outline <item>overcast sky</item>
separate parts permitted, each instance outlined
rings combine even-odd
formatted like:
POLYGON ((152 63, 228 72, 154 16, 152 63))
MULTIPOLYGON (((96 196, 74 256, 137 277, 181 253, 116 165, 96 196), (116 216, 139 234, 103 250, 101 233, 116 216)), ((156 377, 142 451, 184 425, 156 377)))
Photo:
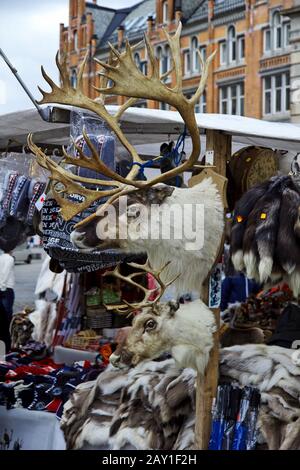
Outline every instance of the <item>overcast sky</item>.
MULTIPOLYGON (((0 46, 36 98, 41 98, 36 85, 44 85, 44 81, 40 73, 40 66, 43 65, 51 77, 57 80, 57 73, 54 58, 59 45, 59 23, 68 23, 68 8, 69 0, 0 0, 0 46)), ((0 114, 32 108, 32 104, 1 57, 0 58, 0 114)), ((98 0, 98 4, 115 8, 120 8, 140 3, 136 0, 98 0)))

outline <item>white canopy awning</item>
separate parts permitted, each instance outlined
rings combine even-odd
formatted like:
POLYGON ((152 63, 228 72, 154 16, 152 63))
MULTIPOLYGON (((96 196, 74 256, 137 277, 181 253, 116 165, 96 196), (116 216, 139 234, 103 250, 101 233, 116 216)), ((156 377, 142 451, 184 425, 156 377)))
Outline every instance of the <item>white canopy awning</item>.
MULTIPOLYGON (((208 129, 219 130, 232 135, 234 148, 246 145, 257 145, 295 152, 300 151, 300 127, 289 123, 272 122, 239 116, 216 114, 197 114, 196 117, 199 128, 204 131, 208 129)), ((160 143, 169 139, 176 139, 178 135, 183 129, 184 124, 180 115, 176 112, 133 107, 128 109, 122 117, 122 127, 131 142, 138 147, 139 152, 143 155, 154 155, 158 152, 160 143)), ((0 116, 0 149, 5 149, 9 143, 13 145, 25 145, 28 133, 34 132, 34 140, 38 143, 59 145, 68 143, 69 137, 69 124, 48 123, 42 120, 35 109, 25 110, 0 116)), ((113 112, 118 108, 115 106, 108 106, 109 111, 113 112)), ((202 144, 205 149, 205 136, 203 134, 202 144)), ((187 152, 190 146, 187 141, 187 152)))

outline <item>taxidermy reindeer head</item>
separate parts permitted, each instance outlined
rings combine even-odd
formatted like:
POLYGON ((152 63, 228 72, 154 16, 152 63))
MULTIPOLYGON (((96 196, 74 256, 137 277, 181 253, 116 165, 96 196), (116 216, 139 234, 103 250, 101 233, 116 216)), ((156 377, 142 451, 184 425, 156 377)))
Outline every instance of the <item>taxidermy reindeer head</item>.
POLYGON ((142 272, 149 272, 153 274, 158 283, 159 289, 159 294, 154 301, 147 300, 152 292, 134 281, 132 277, 141 276, 141 271, 126 277, 121 275, 117 267, 113 274, 120 279, 124 280, 137 287, 141 288, 145 294, 143 301, 137 304, 124 304, 123 311, 128 312, 138 309, 142 311, 135 316, 131 329, 127 331, 127 335, 122 341, 122 345, 110 356, 110 362, 117 367, 134 366, 144 360, 150 360, 158 357, 165 352, 170 352, 180 367, 190 367, 196 369, 200 374, 204 373, 209 358, 209 354, 213 344, 213 334, 216 330, 215 317, 206 305, 199 299, 187 304, 182 304, 172 301, 164 303, 159 301, 166 287, 172 283, 174 279, 166 285, 161 281, 161 274, 165 267, 164 265, 159 271, 153 271, 149 263, 143 266, 132 264, 136 267, 142 268, 142 272))
POLYGON ((104 165, 85 131, 82 132, 93 157, 88 157, 75 145, 80 158, 71 157, 64 149, 64 161, 59 165, 44 154, 34 143, 31 134, 28 139, 29 148, 35 153, 39 163, 51 172, 51 191, 61 208, 61 216, 67 220, 88 207, 94 202, 106 198, 106 202, 101 204, 94 214, 77 224, 71 236, 73 244, 81 251, 90 251, 96 249, 118 248, 124 251, 133 253, 146 251, 153 266, 157 267, 171 258, 175 258, 174 272, 189 273, 176 282, 177 289, 199 289, 211 268, 216 256, 223 232, 223 207, 215 185, 210 180, 206 180, 196 187, 185 189, 170 187, 160 184, 193 167, 200 154, 200 133, 195 119, 194 108, 204 90, 213 53, 204 63, 199 53, 202 69, 201 79, 195 94, 190 98, 185 98, 182 87, 182 74, 180 44, 181 22, 172 37, 165 30, 165 35, 171 51, 173 68, 161 77, 159 71, 159 62, 147 36, 145 36, 145 43, 151 67, 150 75, 144 76, 134 61, 133 49, 127 41, 124 52, 119 52, 110 44, 111 53, 108 63, 97 61, 102 66, 100 96, 96 102, 84 95, 82 78, 87 56, 80 67, 76 88, 71 87, 65 57, 56 60, 61 76, 61 86, 57 86, 42 68, 43 76, 51 88, 50 92, 41 91, 44 96, 40 103, 58 103, 83 108, 95 113, 108 124, 122 144, 132 156, 133 166, 126 179, 104 165), (139 168, 136 164, 143 162, 122 131, 118 122, 125 110, 140 98, 165 102, 179 112, 185 124, 192 141, 192 152, 186 160, 178 166, 147 181, 135 181, 139 168), (106 176, 105 180, 93 180, 72 174, 63 167, 64 163, 75 165, 94 170, 106 176), (191 238, 185 235, 171 240, 166 231, 171 229, 177 234, 192 227, 192 222, 202 219, 205 226, 204 236, 197 234, 201 230, 196 227, 192 235, 197 238, 195 246, 191 247, 191 238), (104 97, 108 94, 124 96, 129 98, 113 116, 106 110, 104 97), (107 218, 107 210, 112 211, 122 196, 128 196, 126 208, 120 211, 114 220, 107 218), (163 81, 173 70, 176 78, 175 86, 171 88, 163 81), (145 228, 145 221, 156 222, 157 218, 168 221, 157 225, 155 229, 145 228), (182 215, 183 206, 192 205, 196 213, 187 215, 185 221, 182 215), (91 183, 108 189, 93 190, 82 186, 91 183), (126 228, 126 238, 119 237, 126 228), (172 212, 174 222, 170 222, 170 208, 172 212), (139 229, 139 236, 135 235, 137 225, 139 229), (74 201, 73 194, 81 196, 74 201))

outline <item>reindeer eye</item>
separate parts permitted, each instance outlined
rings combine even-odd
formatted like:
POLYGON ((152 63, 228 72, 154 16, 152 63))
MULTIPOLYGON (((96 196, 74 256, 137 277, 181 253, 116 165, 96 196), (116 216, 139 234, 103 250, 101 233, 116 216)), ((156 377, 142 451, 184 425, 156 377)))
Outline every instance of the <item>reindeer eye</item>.
POLYGON ((156 320, 150 319, 145 323, 145 331, 152 330, 156 328, 157 324, 156 320))

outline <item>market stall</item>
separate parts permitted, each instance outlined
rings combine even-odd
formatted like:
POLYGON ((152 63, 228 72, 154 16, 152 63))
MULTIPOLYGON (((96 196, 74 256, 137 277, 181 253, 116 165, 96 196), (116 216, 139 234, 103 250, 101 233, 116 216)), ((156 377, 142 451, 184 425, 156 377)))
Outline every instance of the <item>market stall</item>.
MULTIPOLYGON (((35 136, 28 139, 28 145, 42 168, 50 173, 51 183, 46 189, 47 197, 41 208, 37 225, 43 236, 44 247, 51 258, 51 268, 58 273, 63 270, 73 273, 69 289, 62 289, 70 294, 69 309, 56 312, 50 346, 64 345, 72 349, 77 345, 95 345, 100 354, 104 330, 113 327, 119 313, 142 310, 134 323, 134 329, 144 318, 144 307, 151 308, 153 316, 147 319, 143 333, 155 329, 160 318, 167 340, 163 347, 158 344, 153 355, 150 347, 141 347, 140 357, 135 357, 140 330, 134 330, 136 340, 131 350, 132 331, 124 340, 117 357, 135 358, 137 367, 133 372, 103 371, 92 385, 77 385, 75 392, 65 406, 62 424, 69 448, 82 448, 86 443, 121 448, 129 444, 125 438, 127 426, 114 426, 123 432, 114 443, 108 442, 107 435, 116 408, 97 412, 82 405, 96 398, 111 406, 112 396, 120 388, 107 389, 106 384, 112 376, 128 381, 135 380, 135 374, 152 383, 153 372, 159 370, 157 385, 163 382, 170 367, 172 378, 181 384, 187 382, 192 391, 196 380, 196 397, 190 392, 188 411, 182 413, 174 435, 188 432, 189 440, 177 446, 166 439, 150 444, 155 448, 190 448, 194 439, 196 449, 206 449, 210 442, 213 400, 219 398, 217 391, 219 378, 218 369, 221 360, 221 374, 234 381, 248 353, 252 359, 250 366, 246 360, 247 380, 238 382, 239 387, 251 387, 251 394, 240 398, 239 404, 247 402, 253 407, 253 418, 257 419, 258 392, 268 394, 274 368, 286 367, 283 352, 277 356, 267 345, 260 348, 246 345, 219 352, 219 344, 221 340, 219 311, 220 269, 218 263, 223 250, 224 210, 232 193, 231 183, 227 184, 228 171, 234 158, 241 158, 240 147, 246 144, 254 146, 244 158, 244 167, 237 169, 234 176, 247 174, 241 191, 276 176, 281 161, 291 161, 298 151, 300 141, 298 127, 288 124, 271 123, 235 116, 194 115, 194 103, 203 90, 211 58, 205 63, 199 88, 193 98, 186 100, 181 92, 177 32, 169 41, 172 50, 178 88, 173 94, 157 76, 156 63, 151 61, 156 80, 146 90, 141 86, 145 77, 133 69, 136 79, 119 83, 117 74, 123 70, 123 62, 130 61, 128 49, 122 56, 116 54, 121 66, 103 65, 106 72, 116 74, 112 79, 117 83, 116 94, 165 101, 180 112, 130 108, 127 102, 121 108, 105 107, 103 97, 96 103, 83 95, 79 78, 76 91, 69 87, 63 60, 59 65, 62 76, 62 88, 56 87, 48 76, 44 75, 52 90, 43 94, 43 104, 57 103, 67 106, 81 107, 89 112, 79 114, 80 124, 72 127, 78 108, 70 112, 53 107, 53 123, 71 120, 71 144, 63 153, 64 162, 53 157, 53 146, 65 142, 70 133, 69 124, 37 124, 35 136), (151 201, 165 207, 175 202, 204 206, 207 232, 201 250, 190 254, 183 244, 172 245, 168 239, 152 245, 140 241, 122 245, 110 236, 106 245, 98 235, 97 222, 108 200, 112 203, 124 193, 131 195, 134 203, 151 201), (167 287, 173 283, 184 294, 198 289, 201 298, 183 305, 160 302, 167 287), (120 272, 119 268, 110 273, 110 289, 105 284, 104 272, 127 261, 132 268, 154 277, 154 287, 134 280, 135 272, 120 272), (269 380, 260 385, 252 380, 253 364, 258 364, 262 356, 269 364, 265 372, 269 380), (146 374, 147 365, 137 365, 142 358, 152 359, 171 350, 176 362, 150 363, 150 374, 146 374), (124 175, 117 167, 124 155, 120 149, 120 141, 132 160, 124 175), (133 298, 126 298, 117 282, 126 281, 136 288, 133 298), (104 441, 88 438, 98 416, 99 434, 103 427, 104 441), (169 144, 176 134, 174 148, 167 157, 162 154, 162 144, 169 144), (135 255, 146 252, 152 264, 138 263, 135 255), (197 371, 181 377, 177 367, 193 368, 197 371), (101 122, 86 127, 87 121, 96 121, 95 112, 111 129, 101 122), (120 140, 112 150, 112 129, 120 140), (85 314, 76 315, 82 302, 85 295, 85 314), (167 158, 172 166, 164 172, 161 165, 167 158), (81 414, 79 423, 73 422, 79 408, 81 414), (96 332, 87 337, 83 333, 87 328, 96 332), (167 184, 167 178, 175 178, 176 185, 167 184), (149 297, 158 287, 160 292, 153 299, 149 297), (190 338, 196 337, 190 343, 186 340, 190 331, 190 338), (268 147, 268 152, 262 153, 262 147, 268 147), (178 338, 174 331, 183 332, 178 338), (164 181, 163 187, 154 185, 164 181), (80 294, 78 285, 84 286, 80 294)), ((10 143, 5 135, 0 136, 2 149, 11 143, 24 144, 28 128, 24 123, 10 129, 10 143)), ((299 367, 295 363, 290 373, 295 376, 296 396, 299 392, 299 367)), ((156 430, 163 427, 163 410, 156 419, 156 430)), ((128 403, 121 403, 120 414, 132 406, 130 398, 128 403)), ((170 418, 181 408, 170 404, 170 418)), ((136 448, 143 448, 149 441, 136 440, 136 448)), ((134 218, 136 214, 130 205, 129 215, 134 218)), ((111 93, 112 88, 103 88, 102 93, 111 93)), ((254 438, 249 439, 249 448, 256 443, 254 438)), ((274 396, 266 396, 265 400, 274 400, 274 396)), ((286 353, 290 361, 293 352, 286 353)), ((15 116, 7 116, 8 123, 15 116)), ((147 44, 152 59, 151 46, 147 44)), ((147 390, 152 393, 151 384, 147 390)))

